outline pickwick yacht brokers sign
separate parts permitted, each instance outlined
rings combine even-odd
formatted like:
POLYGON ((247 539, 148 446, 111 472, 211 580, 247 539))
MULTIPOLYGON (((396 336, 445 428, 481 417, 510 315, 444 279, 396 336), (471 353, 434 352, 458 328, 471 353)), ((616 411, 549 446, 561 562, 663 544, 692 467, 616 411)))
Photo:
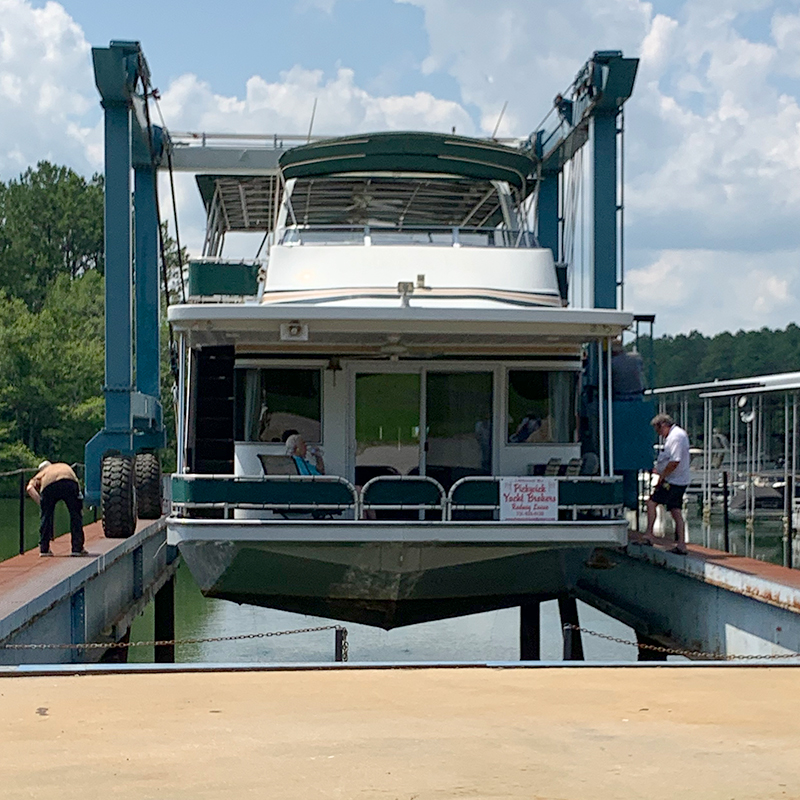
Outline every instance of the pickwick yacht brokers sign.
POLYGON ((558 519, 558 478, 550 477, 523 478, 519 477, 507 477, 500 480, 500 519, 504 521, 554 521, 558 519))

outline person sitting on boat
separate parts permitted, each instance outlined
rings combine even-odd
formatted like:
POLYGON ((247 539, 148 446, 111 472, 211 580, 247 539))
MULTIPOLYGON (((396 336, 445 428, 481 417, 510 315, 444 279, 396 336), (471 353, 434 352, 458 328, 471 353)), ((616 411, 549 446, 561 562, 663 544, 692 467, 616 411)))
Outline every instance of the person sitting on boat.
POLYGON ((533 412, 529 412, 523 419, 514 433, 509 438, 509 443, 521 443, 528 442, 533 435, 542 428, 542 420, 533 412))
POLYGON ((316 447, 309 448, 300 434, 292 434, 286 440, 286 454, 293 459, 297 468, 298 474, 303 475, 325 475, 325 469, 322 450, 316 447), (306 455, 311 455, 314 459, 314 464, 307 460, 306 455))
POLYGON ((679 427, 668 414, 660 413, 652 419, 651 424, 658 436, 665 437, 664 446, 657 459, 654 470, 658 477, 656 486, 647 502, 647 527, 644 537, 644 543, 652 545, 653 531, 656 517, 657 505, 664 504, 675 521, 676 545, 670 552, 686 555, 685 526, 682 514, 682 503, 685 492, 690 480, 690 455, 689 440, 686 431, 679 427))

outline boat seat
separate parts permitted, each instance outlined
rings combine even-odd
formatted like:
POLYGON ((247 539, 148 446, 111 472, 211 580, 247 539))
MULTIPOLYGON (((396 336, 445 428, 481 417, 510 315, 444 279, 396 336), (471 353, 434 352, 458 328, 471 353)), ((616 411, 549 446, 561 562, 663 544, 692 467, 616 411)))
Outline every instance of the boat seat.
POLYGON ((276 455, 258 454, 258 458, 260 462, 265 475, 298 475, 297 465, 292 457, 285 455, 276 455))
POLYGON ((572 458, 568 463, 564 472, 564 476, 576 476, 580 475, 581 468, 582 464, 582 458, 572 458))
POLYGON ((372 511, 386 516, 380 512, 416 512, 414 518, 421 512, 438 512, 438 518, 444 518, 445 494, 441 485, 431 477, 417 476, 378 476, 367 482, 362 489, 361 498, 362 512, 372 511))

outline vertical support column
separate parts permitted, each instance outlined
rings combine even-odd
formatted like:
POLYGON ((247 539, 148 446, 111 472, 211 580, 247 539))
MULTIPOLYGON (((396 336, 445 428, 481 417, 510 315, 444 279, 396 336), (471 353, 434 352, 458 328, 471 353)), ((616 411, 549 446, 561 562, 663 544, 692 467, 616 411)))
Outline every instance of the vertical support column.
MULTIPOLYGON (((155 605, 154 612, 154 640, 174 640, 175 636, 174 607, 174 587, 175 579, 173 574, 156 593, 154 601, 155 605)), ((173 644, 155 646, 154 659, 156 663, 175 663, 175 649, 173 644)))
POLYGON ((130 409, 132 382, 131 326, 132 316, 131 201, 130 171, 131 167, 131 142, 130 113, 127 103, 105 104, 105 237, 104 241, 105 263, 105 426, 108 431, 125 432, 130 431, 130 409))
MULTIPOLYGON (((80 588, 70 596, 70 642, 73 644, 84 644, 86 641, 86 630, 85 597, 84 589, 80 588)), ((73 649, 71 653, 70 661, 75 662, 82 662, 85 658, 85 649, 73 649)))
POLYGON ((541 637, 540 626, 540 603, 537 599, 521 604, 520 609, 520 661, 527 661, 540 660, 540 641, 541 637))
POLYGON ((577 603, 575 597, 564 596, 558 598, 558 604, 563 636, 563 660, 567 661, 576 660, 584 660, 584 654, 582 644, 581 631, 562 627, 566 625, 579 626, 577 603))
POLYGON ((539 185, 536 209, 536 232, 539 245, 551 249, 554 261, 559 261, 559 230, 558 193, 559 173, 547 171, 542 173, 539 185))
POLYGON ((593 296, 595 308, 615 309, 617 305, 617 132, 616 121, 618 109, 608 111, 597 110, 591 117, 590 137, 592 144, 592 187, 593 207, 592 211, 593 231, 593 296))
POLYGON ((135 266, 135 336, 136 386, 140 392, 157 398, 160 394, 160 321, 158 269, 158 221, 156 199, 156 173, 154 168, 137 167, 134 172, 135 266))

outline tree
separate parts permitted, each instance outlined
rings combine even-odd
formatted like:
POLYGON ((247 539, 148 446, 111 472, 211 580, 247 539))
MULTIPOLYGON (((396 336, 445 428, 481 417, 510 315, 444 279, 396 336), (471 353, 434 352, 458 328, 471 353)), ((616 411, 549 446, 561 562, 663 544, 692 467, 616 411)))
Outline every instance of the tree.
POLYGON ((0 291, 23 300, 30 310, 42 308, 48 289, 58 275, 64 274, 74 279, 88 271, 103 271, 103 176, 95 175, 88 181, 69 168, 41 161, 35 169, 30 168, 17 179, 0 188, 0 291))

